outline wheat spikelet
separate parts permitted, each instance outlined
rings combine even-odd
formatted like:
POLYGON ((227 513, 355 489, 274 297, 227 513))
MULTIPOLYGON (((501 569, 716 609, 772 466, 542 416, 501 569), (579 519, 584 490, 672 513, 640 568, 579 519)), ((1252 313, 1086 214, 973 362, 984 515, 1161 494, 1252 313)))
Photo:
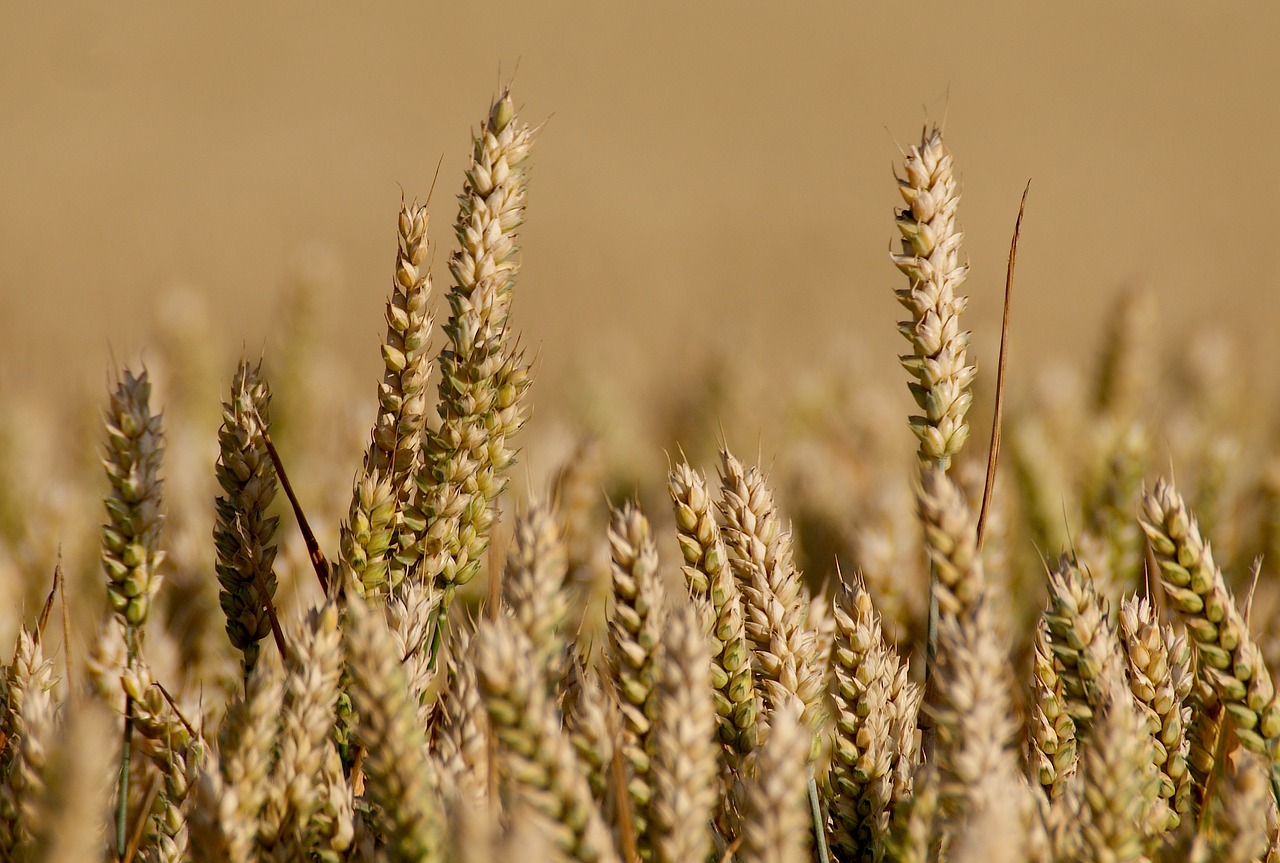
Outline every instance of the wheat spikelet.
POLYGON ((476 635, 476 672, 487 712, 499 742, 498 763, 502 780, 510 791, 543 817, 543 828, 550 831, 555 846, 571 860, 586 861, 619 861, 608 831, 593 800, 584 773, 561 726, 555 707, 547 698, 540 674, 531 661, 532 649, 526 637, 507 620, 482 621, 476 635))
POLYGON ((567 564, 565 547, 550 509, 542 504, 534 503, 516 520, 511 550, 507 558, 506 576, 503 581, 504 600, 518 626, 523 630, 533 646, 535 663, 553 687, 563 678, 564 644, 562 630, 569 611, 569 597, 566 587, 567 564))
POLYGON ((823 721, 823 679, 816 653, 817 643, 803 623, 809 600, 793 562, 790 532, 783 527, 764 475, 756 468, 747 469, 728 450, 721 450, 722 495, 719 508, 724 525, 723 534, 743 596, 746 635, 753 653, 752 665, 764 709, 764 720, 780 705, 798 697, 805 708, 803 717, 808 728, 815 731, 823 721))
POLYGON ((907 700, 902 690, 915 687, 906 680, 907 668, 884 642, 879 618, 863 585, 856 581, 842 590, 834 609, 836 630, 830 690, 834 712, 833 766, 828 779, 828 804, 833 825, 831 845, 846 860, 876 860, 882 852, 888 831, 899 750, 895 742, 894 731, 912 732, 894 727, 899 700, 907 700))
POLYGON ((684 605, 669 614, 666 645, 658 682, 659 713, 655 729, 653 767, 654 797, 651 807, 656 854, 654 858, 662 863, 705 860, 711 849, 711 817, 717 803, 716 715, 711 680, 711 662, 709 647, 692 605, 684 605))
POLYGON ((693 594, 707 597, 712 611, 711 632, 712 672, 721 741, 743 756, 753 749, 758 735, 755 686, 752 677, 740 591, 729 564, 728 554, 711 510, 711 502, 703 476, 683 462, 670 471, 668 488, 675 510, 678 541, 686 563, 682 570, 693 594))
POLYGON ((806 768, 810 747, 810 734, 800 720, 801 705, 794 701, 776 708, 758 754, 757 769, 745 788, 740 852, 736 858, 744 863, 803 863, 809 852, 811 833, 806 801, 806 768))
POLYGON ((968 303, 966 297, 956 294, 967 276, 967 266, 960 262, 962 235, 955 220, 960 196, 950 154, 939 128, 925 129, 920 144, 911 148, 904 158, 904 177, 897 180, 906 207, 897 214, 897 224, 902 236, 902 255, 891 255, 896 266, 908 277, 908 286, 894 292, 911 317, 897 326, 912 345, 913 353, 900 358, 903 365, 916 379, 909 387, 924 416, 911 416, 909 425, 921 441, 920 457, 945 471, 970 434, 965 416, 972 402, 971 385, 976 370, 967 357, 969 334, 960 330, 959 317, 968 303))
POLYGON ((1225 581, 1184 502, 1172 485, 1161 479, 1152 493, 1145 494, 1141 522, 1159 566, 1160 579, 1173 607, 1177 609, 1198 651, 1200 676, 1212 685, 1241 742, 1250 750, 1274 757, 1280 734, 1280 696, 1276 692, 1274 680, 1225 581))
POLYGON ((1094 712, 1100 702, 1100 682, 1110 675, 1123 682, 1126 675, 1123 653, 1110 620, 1108 602, 1097 591, 1089 574, 1070 557, 1063 555, 1049 577, 1049 604, 1043 616, 1049 631, 1050 646, 1058 664, 1068 710, 1074 720, 1078 740, 1087 739, 1094 712))
POLYGON ((218 599, 226 618, 226 632, 233 646, 242 653, 246 680, 257 661, 261 642, 271 631, 271 621, 265 606, 274 598, 277 583, 273 567, 277 549, 274 540, 279 518, 268 513, 276 491, 275 473, 259 431, 259 424, 269 425, 270 390, 258 367, 252 367, 242 359, 233 378, 230 401, 222 404, 223 419, 218 434, 220 452, 214 470, 223 494, 216 499, 214 541, 217 552, 216 571, 221 588, 218 599))
POLYGON ((1185 636, 1176 635, 1171 626, 1161 626, 1153 607, 1147 599, 1134 596, 1127 599, 1121 604, 1120 627, 1126 654, 1130 688, 1146 717, 1153 736, 1156 763, 1160 771, 1160 796, 1169 802, 1167 830, 1175 829, 1190 806, 1190 776, 1187 765, 1188 744, 1185 729, 1190 717, 1190 708, 1183 705, 1190 694, 1193 677, 1189 666, 1190 652, 1185 636))
POLYGON ((112 394, 104 417, 107 439, 103 464, 112 489, 104 499, 108 517, 102 533, 102 561, 108 580, 108 596, 112 610, 131 626, 140 627, 145 623, 161 581, 158 568, 164 556, 158 545, 163 516, 160 509, 162 488, 159 472, 163 450, 162 417, 151 413, 149 402, 151 386, 146 370, 136 377, 127 368, 112 394))
MULTIPOLYGON (((629 503, 613 511, 609 532, 613 564, 614 605, 610 626, 609 659, 623 719, 622 752, 630 768, 628 787, 634 805, 636 832, 643 838, 648 832, 648 808, 653 796, 651 765, 653 727, 657 711, 656 682, 663 628, 663 587, 658 567, 657 552, 648 522, 636 506, 629 503)), ((642 845, 642 854, 649 854, 652 849, 642 845)))
POLYGON ((475 140, 455 230, 460 247, 448 262, 454 283, 448 296, 451 314, 444 328, 450 346, 440 352, 439 427, 427 434, 423 469, 417 478, 422 494, 421 537, 422 576, 442 591, 441 614, 446 612, 454 590, 474 577, 489 540, 493 504, 505 485, 504 472, 515 459, 507 441, 525 421, 522 398, 529 385, 528 370, 506 326, 517 263, 516 233, 524 218, 526 191, 525 163, 534 133, 518 120, 508 92, 495 103, 475 140))
POLYGON ((417 861, 434 858, 442 846, 436 773, 426 756, 424 732, 417 727, 415 706, 410 702, 403 667, 380 613, 355 596, 349 596, 344 642, 351 678, 351 698, 359 717, 355 735, 367 754, 364 763, 366 797, 381 808, 376 820, 387 839, 387 856, 394 861, 417 861))

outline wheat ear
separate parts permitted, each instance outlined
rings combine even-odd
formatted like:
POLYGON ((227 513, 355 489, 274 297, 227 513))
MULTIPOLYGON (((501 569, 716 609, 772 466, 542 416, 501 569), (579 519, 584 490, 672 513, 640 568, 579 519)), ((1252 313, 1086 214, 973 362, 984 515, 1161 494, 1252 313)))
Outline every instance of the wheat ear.
POLYGON ((102 857, 102 836, 106 823, 102 788, 110 781, 110 762, 115 754, 111 745, 103 745, 111 739, 110 722, 107 712, 99 705, 82 702, 67 720, 65 729, 58 736, 57 745, 49 748, 50 759, 46 767, 46 795, 40 802, 40 827, 35 837, 31 859, 51 863, 81 863, 102 857))
POLYGON ((1280 700, 1274 681, 1213 556, 1183 500, 1171 484, 1160 479, 1153 492, 1145 495, 1140 519, 1159 567, 1161 581, 1173 607, 1177 609, 1198 651, 1200 676, 1210 683, 1234 725, 1237 736, 1247 748, 1276 760, 1280 731, 1280 700))
POLYGON ((1058 663, 1068 709, 1075 723, 1077 739, 1087 739, 1094 712, 1100 701, 1100 682, 1111 674, 1123 681, 1126 675, 1123 652, 1110 620, 1108 601, 1098 592, 1090 575, 1071 557, 1063 555, 1049 577, 1049 605, 1044 615, 1049 631, 1051 648, 1058 663))
POLYGON ((1082 756, 1084 819, 1079 827, 1085 860, 1145 861, 1154 807, 1158 801, 1159 777, 1152 756, 1153 743, 1145 717, 1121 678, 1110 674, 1102 680, 1096 727, 1082 756))
POLYGON ((744 863, 800 863, 808 859, 811 835, 806 800, 807 787, 806 766, 810 751, 810 733, 800 719, 801 704, 793 701, 776 708, 758 754, 756 769, 745 789, 740 852, 736 858, 744 863))
POLYGON ((960 258, 961 234, 956 218, 960 195, 950 153, 938 127, 925 129, 920 144, 912 147, 904 157, 903 175, 897 182, 906 207, 897 213, 897 224, 902 237, 902 254, 891 255, 894 263, 908 278, 908 286, 895 290, 899 302, 909 311, 910 319, 899 323, 899 329, 912 345, 912 353, 900 358, 903 365, 916 380, 909 387, 924 415, 910 417, 910 426, 920 440, 920 458, 945 470, 966 441, 970 430, 965 417, 972 402, 971 384, 976 370, 968 361, 969 334, 960 329, 959 318, 968 300, 958 292, 968 272, 960 258))
POLYGON ((223 493, 215 501, 214 541, 217 555, 215 567, 220 585, 219 601, 226 618, 226 631, 231 644, 242 653, 246 681, 257 662, 261 642, 271 631, 272 622, 266 606, 274 600, 277 582, 273 567, 277 549, 274 540, 279 518, 268 513, 277 487, 274 470, 258 429, 260 424, 269 424, 270 390, 258 366, 252 367, 242 359, 233 378, 230 401, 222 404, 222 424, 218 433, 219 453, 214 472, 223 493))
POLYGON ((566 671, 564 667, 565 650, 563 627, 569 612, 570 597, 566 586, 567 562, 565 546, 552 513, 545 504, 535 503, 516 519, 511 550, 507 558, 506 576, 503 581, 504 600, 519 628, 523 630, 533 646, 535 663, 552 687, 560 683, 566 671))
POLYGON ((523 633, 502 619, 481 622, 476 635, 476 659, 477 677, 489 718, 499 742, 498 764, 504 785, 543 817, 542 829, 550 831, 554 844, 568 859, 580 861, 620 861, 608 831, 591 794, 585 775, 563 730, 558 713, 546 694, 541 675, 531 662, 532 647, 523 633))
MULTIPOLYGON (((633 804, 637 834, 643 839, 648 833, 648 808, 653 797, 651 765, 653 727, 657 713, 657 676, 663 629, 663 589, 656 548, 647 519, 635 505, 628 503, 613 512, 609 529, 614 591, 614 607, 610 625, 609 658, 623 718, 622 752, 630 769, 628 787, 633 804)), ((642 845, 642 854, 649 854, 652 849, 642 845)))
POLYGON ((1029 764, 1032 775, 1053 802, 1061 796, 1069 780, 1077 773, 1078 755, 1075 727, 1066 698, 1066 688, 1059 665, 1055 660, 1047 623, 1043 619, 1037 623, 1033 644, 1032 701, 1029 722, 1029 764))
POLYGON ((161 416, 151 414, 149 403, 151 388, 146 370, 136 376, 127 368, 112 394, 105 418, 107 441, 103 462, 111 487, 104 500, 109 520, 103 528, 102 558, 108 581, 108 596, 112 610, 130 627, 140 627, 145 624, 161 580, 158 568, 164 556, 158 545, 163 518, 161 511, 162 482, 159 477, 163 447, 161 416))
POLYGON ((19 632, 14 658, 6 674, 5 715, 7 733, 3 778, 0 782, 0 855, 9 860, 21 860, 31 853, 34 835, 43 827, 39 803, 46 790, 46 766, 57 739, 56 714, 57 706, 53 693, 52 662, 45 659, 38 640, 23 625, 19 632))
POLYGON ((1008 658, 999 640, 989 598, 981 598, 962 618, 940 617, 935 688, 926 705, 937 728, 937 762, 942 783, 940 801, 945 815, 1000 803, 980 796, 995 787, 983 780, 992 777, 1014 777, 1018 771, 1013 745, 1016 735, 1008 677, 1008 658))
POLYGON ((1190 668, 1190 649, 1184 635, 1177 635, 1169 624, 1161 626, 1154 608, 1147 599, 1134 596, 1123 601, 1120 613, 1120 629, 1125 649, 1131 691, 1142 708, 1153 736, 1156 763, 1160 771, 1160 795, 1169 802, 1167 830, 1175 829, 1190 806, 1190 776, 1187 763, 1189 745, 1185 731, 1191 712, 1187 703, 1194 678, 1190 668))
POLYGON ((659 712, 654 737, 654 797, 651 806, 657 860, 663 863, 705 860, 711 850, 711 817, 717 803, 717 773, 716 716, 713 694, 710 649, 693 605, 685 603, 670 614, 658 686, 659 712))
POLYGON ((1271 859, 1268 855, 1268 812, 1271 800, 1268 785, 1268 766, 1264 760, 1255 755, 1239 759, 1232 769, 1226 771, 1220 805, 1215 806, 1208 833, 1198 833, 1188 858, 1193 863, 1248 863, 1271 859))
POLYGON ((259 824, 259 841, 264 857, 283 860, 305 856, 311 819, 321 802, 321 771, 333 726, 342 660, 341 632, 338 627, 339 612, 336 604, 331 601, 309 615, 291 649, 286 668, 285 690, 281 714, 282 730, 279 740, 279 757, 269 785, 269 791, 259 824))
POLYGON ((256 666, 249 679, 244 699, 233 703, 219 729, 221 776, 211 781, 210 796, 218 800, 217 829, 226 839, 226 859, 234 863, 249 863, 256 845, 260 814, 270 791, 270 776, 280 729, 279 714, 284 684, 280 664, 265 661, 256 666))
POLYGON ((386 836, 388 857, 394 861, 417 861, 435 858, 442 846, 439 798, 435 771, 426 755, 424 732, 417 726, 415 705, 410 702, 404 671, 380 611, 371 608, 357 596, 349 595, 344 639, 351 679, 351 697, 359 718, 355 733, 365 752, 366 796, 380 807, 379 826, 386 836))
POLYGON ((415 562, 415 539, 426 528, 414 504, 417 490, 414 479, 422 464, 422 436, 425 428, 427 383, 432 367, 426 348, 434 322, 427 309, 431 285, 429 267, 428 216, 425 206, 402 202, 398 219, 398 242, 392 290, 386 304, 387 329, 381 349, 385 373, 378 389, 378 412, 368 449, 356 484, 351 521, 343 535, 343 548, 351 544, 346 531, 358 531, 357 512, 368 512, 368 500, 361 500, 367 478, 385 480, 392 509, 387 529, 388 542, 362 571, 375 570, 382 579, 356 580, 355 585, 367 594, 385 594, 396 589, 415 562))
POLYGON ((756 696, 747 641, 741 594, 730 565, 727 551, 711 508, 711 500, 703 477, 683 461, 670 471, 668 487, 675 511, 677 537, 685 562, 683 570, 686 582, 695 596, 705 596, 712 611, 711 631, 712 669, 720 739, 738 755, 747 755, 754 747, 758 737, 756 696))
POLYGON ((834 720, 833 765, 828 781, 828 802, 832 823, 832 846, 844 860, 875 860, 882 854, 892 812, 893 787, 899 751, 894 732, 911 734, 913 730, 895 728, 898 706, 912 697, 903 690, 915 687, 907 679, 907 667, 884 642, 880 619, 864 586, 857 580, 840 591, 834 612, 836 630, 832 658, 830 693, 834 720))
POLYGON ((804 623, 809 600, 793 561, 792 538, 777 512, 772 492, 759 468, 748 469, 726 449, 721 452, 721 498, 719 506, 724 528, 723 534, 742 593, 745 616, 745 630, 752 652, 752 665, 766 719, 773 710, 797 697, 804 706, 803 719, 812 731, 821 725, 824 711, 822 670, 817 657, 817 642, 804 623))
POLYGON ((449 260, 454 283, 447 297, 452 312, 444 328, 449 344, 440 354, 439 425, 426 436, 423 470, 419 473, 422 537, 417 549, 422 558, 422 576, 442 592, 440 616, 446 615, 454 590, 474 577, 489 541, 493 504, 506 484, 504 474, 516 457, 508 442, 524 421, 523 396, 529 385, 529 373, 507 324, 517 268, 517 231, 524 219, 526 195, 526 162, 534 133, 517 118, 509 93, 504 93, 492 106, 487 119, 476 136, 455 227, 459 248, 449 260))

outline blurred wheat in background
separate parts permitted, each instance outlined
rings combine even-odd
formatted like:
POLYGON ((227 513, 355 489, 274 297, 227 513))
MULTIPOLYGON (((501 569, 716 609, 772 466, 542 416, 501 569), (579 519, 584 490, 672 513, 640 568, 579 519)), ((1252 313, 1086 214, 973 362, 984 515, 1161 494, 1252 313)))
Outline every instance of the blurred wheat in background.
POLYGON ((375 403, 331 412, 335 394, 300 291, 284 348, 221 370, 202 361, 197 318, 179 318, 148 363, 114 369, 99 426, 68 454, 56 483, 28 470, 21 443, 40 432, 14 415, 2 476, 2 586, 14 600, 4 621, 15 644, 0 703, 0 849, 8 860, 655 861, 1280 861, 1279 583, 1280 464, 1263 423, 1217 351, 1192 352, 1173 368, 1160 360, 1158 303, 1141 290, 1120 297, 1092 371, 1020 389, 1009 402, 1002 459, 984 445, 995 384, 971 357, 960 176, 942 127, 931 125, 899 156, 894 250, 905 375, 916 413, 899 413, 889 391, 903 382, 870 380, 836 364, 751 402, 749 366, 688 371, 684 389, 629 435, 592 434, 591 415, 618 409, 607 397, 566 413, 556 430, 520 443, 537 383, 520 336, 521 242, 537 134, 503 90, 476 127, 456 206, 447 291, 432 293, 432 203, 406 199, 386 223, 395 238, 375 403), (210 374, 224 382, 222 409, 184 401, 186 380, 210 374), (768 431, 787 440, 784 457, 765 465, 737 445, 768 431), (512 474, 521 455, 544 465, 512 474))

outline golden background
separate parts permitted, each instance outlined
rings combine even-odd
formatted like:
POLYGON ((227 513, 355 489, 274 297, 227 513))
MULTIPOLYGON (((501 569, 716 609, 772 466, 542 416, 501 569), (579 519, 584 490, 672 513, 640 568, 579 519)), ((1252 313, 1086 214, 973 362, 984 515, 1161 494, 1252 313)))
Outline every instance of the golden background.
POLYGON ((1021 248, 1012 338, 1013 376, 1042 357, 1091 358, 1111 295, 1127 283, 1153 290, 1170 340, 1204 326, 1235 331, 1264 346, 1274 338, 1279 303, 1272 257, 1280 218, 1275 142, 1280 128, 1280 11, 1272 4, 1139 3, 803 4, 640 3, 236 4, 8 4, 0 24, 0 359, 0 395, 101 396, 109 366, 146 357, 159 319, 178 286, 207 297, 207 328, 229 376, 236 353, 272 351, 284 287, 297 269, 322 268, 334 287, 323 299, 334 325, 317 335, 372 397, 400 195, 423 197, 443 160, 432 204, 438 298, 447 290, 446 259, 468 140, 490 97, 509 79, 526 120, 548 120, 533 154, 532 187, 515 321, 539 359, 534 401, 553 404, 583 368, 604 376, 673 371, 712 354, 802 365, 820 362, 833 344, 861 343, 872 372, 906 382, 892 357, 902 348, 892 290, 903 281, 887 259, 897 202, 891 168, 926 120, 943 120, 966 192, 960 210, 971 264, 969 324, 982 369, 992 369, 1007 246, 1023 184, 1033 181, 1021 248))

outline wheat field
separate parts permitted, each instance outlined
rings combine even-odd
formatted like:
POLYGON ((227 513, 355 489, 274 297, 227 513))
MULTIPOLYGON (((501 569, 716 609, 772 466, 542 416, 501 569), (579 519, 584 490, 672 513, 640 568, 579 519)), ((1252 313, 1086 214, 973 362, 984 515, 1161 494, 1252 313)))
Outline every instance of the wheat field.
POLYGON ((1280 701, 1273 669, 1280 668, 1280 451, 1228 345, 1213 343, 1164 361, 1158 302, 1140 289, 1119 295, 1087 374, 1046 376, 1004 398, 995 370, 977 368, 971 338, 998 345, 1001 332, 969 333, 960 171, 940 125, 927 124, 885 181, 887 274, 896 269, 903 376, 880 382, 840 363, 784 384, 726 363, 688 370, 686 387, 625 433, 586 434, 584 416, 630 418, 624 393, 596 392, 551 431, 522 439, 539 385, 537 358, 520 339, 520 246, 540 130, 504 89, 479 117, 464 174, 407 194, 386 225, 390 263, 380 378, 339 414, 305 301, 291 309, 284 349, 213 369, 193 332, 177 326, 145 360, 112 367, 98 425, 78 430, 56 483, 33 471, 27 449, 56 436, 33 420, 12 419, 0 467, 0 576, 14 648, 0 701, 0 846, 5 860, 698 861, 1280 861, 1280 701), (765 428, 789 441, 786 458, 770 464, 750 453, 765 428), (183 400, 206 376, 220 381, 222 408, 183 400), (917 411, 906 417, 885 394, 906 383, 917 411), (430 269, 447 255, 448 285, 437 291, 430 269))

